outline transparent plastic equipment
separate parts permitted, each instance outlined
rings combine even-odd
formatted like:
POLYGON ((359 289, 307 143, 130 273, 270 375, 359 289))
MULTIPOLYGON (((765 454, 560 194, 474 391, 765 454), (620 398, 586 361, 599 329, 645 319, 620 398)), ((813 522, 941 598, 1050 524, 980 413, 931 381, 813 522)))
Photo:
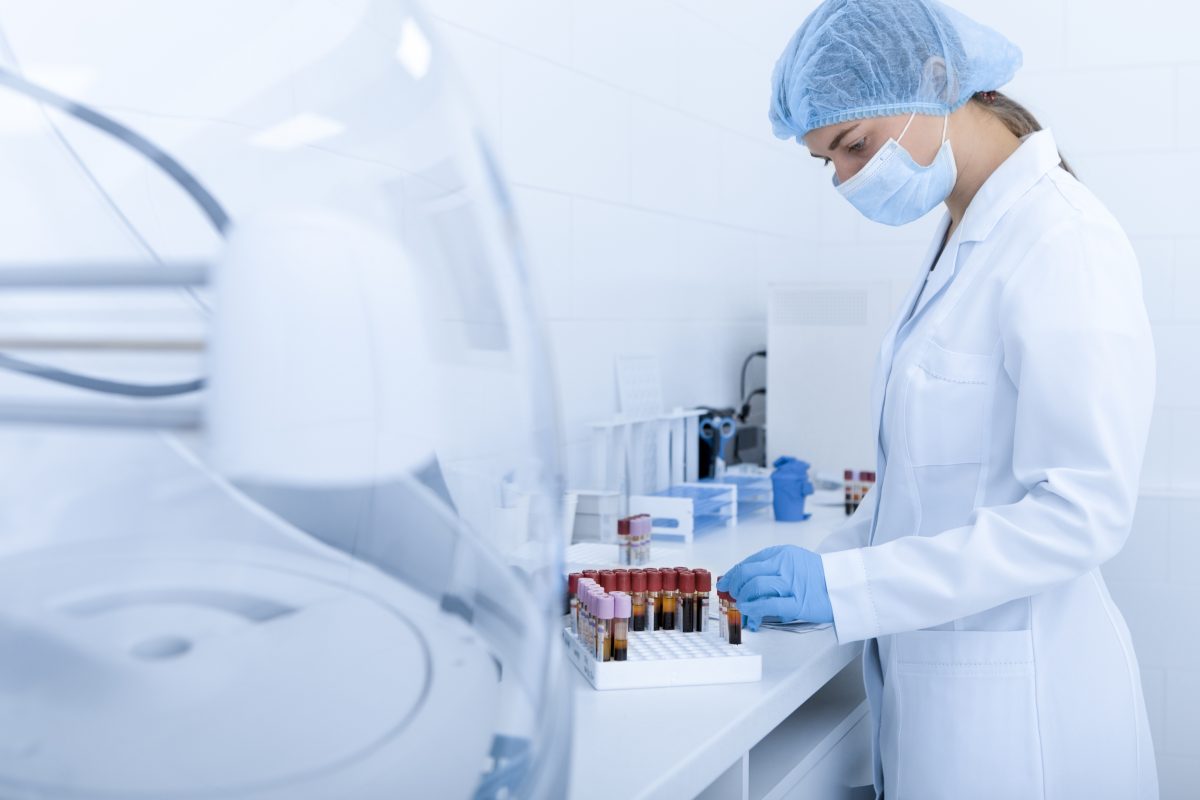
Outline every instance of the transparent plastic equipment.
POLYGON ((560 646, 562 583, 555 397, 506 185, 442 45, 419 10, 404 0, 328 0, 324 2, 0 0, 0 368, 0 493, 0 796, 48 798, 476 798, 564 796, 571 713, 560 646))

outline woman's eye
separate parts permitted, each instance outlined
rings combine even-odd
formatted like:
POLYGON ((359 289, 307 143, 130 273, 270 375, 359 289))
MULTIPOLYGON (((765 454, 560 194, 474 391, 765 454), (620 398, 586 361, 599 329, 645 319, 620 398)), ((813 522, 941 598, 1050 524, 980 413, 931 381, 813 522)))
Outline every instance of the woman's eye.
POLYGON ((866 144, 866 137, 863 137, 848 148, 849 151, 854 153, 861 152, 865 148, 866 144))
POLYGON ((831 159, 827 158, 823 158, 823 163, 826 167, 827 166, 831 164, 831 159))

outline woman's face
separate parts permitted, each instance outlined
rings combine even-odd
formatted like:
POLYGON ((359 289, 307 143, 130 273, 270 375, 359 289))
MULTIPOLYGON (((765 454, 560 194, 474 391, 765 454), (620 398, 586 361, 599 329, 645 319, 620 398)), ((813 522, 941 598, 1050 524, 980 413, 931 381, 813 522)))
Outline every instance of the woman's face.
POLYGON ((901 135, 912 114, 906 114, 842 122, 816 129, 805 135, 804 141, 812 156, 832 165, 839 182, 845 182, 856 174, 890 138, 896 138, 919 165, 925 166, 931 164, 941 146, 944 117, 916 114, 901 140, 901 135))

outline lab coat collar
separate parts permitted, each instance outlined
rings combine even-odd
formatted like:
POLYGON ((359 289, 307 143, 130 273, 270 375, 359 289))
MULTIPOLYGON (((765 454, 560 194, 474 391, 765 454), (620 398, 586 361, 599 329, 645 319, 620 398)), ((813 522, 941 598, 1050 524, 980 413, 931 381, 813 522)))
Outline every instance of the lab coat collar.
POLYGON ((1045 175, 1061 163, 1057 145, 1050 130, 1041 130, 1023 137, 1022 143, 985 181, 969 205, 957 234, 960 243, 971 241, 984 241, 1009 208, 1045 175))
MULTIPOLYGON (((961 249, 967 244, 985 241, 999 221, 1020 197, 1030 190, 1043 176, 1060 163, 1057 146, 1050 131, 1043 130, 1027 135, 1016 150, 985 180, 968 207, 962 222, 948 241, 935 270, 928 277, 928 284, 919 298, 911 320, 914 325, 923 310, 947 285, 958 271, 961 249)), ((939 246, 946 229, 941 226, 932 248, 939 246)), ((931 256, 926 259, 926 265, 932 260, 931 256)))

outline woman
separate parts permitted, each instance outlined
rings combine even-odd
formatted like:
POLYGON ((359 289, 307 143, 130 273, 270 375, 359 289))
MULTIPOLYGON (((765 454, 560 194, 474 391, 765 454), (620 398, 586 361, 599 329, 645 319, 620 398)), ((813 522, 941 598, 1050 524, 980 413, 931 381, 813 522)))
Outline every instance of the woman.
POLYGON ((801 26, 776 67, 771 115, 777 136, 795 139, 832 166, 836 188, 868 218, 894 225, 909 223, 944 202, 948 212, 885 341, 876 366, 872 424, 877 425, 879 483, 854 516, 815 553, 794 546, 770 547, 731 569, 719 587, 732 592, 752 628, 766 616, 833 622, 840 642, 865 641, 865 679, 872 712, 876 790, 888 798, 1156 798, 1157 779, 1138 668, 1124 621, 1110 598, 1098 567, 1122 548, 1130 528, 1153 401, 1154 355, 1135 256, 1118 223, 1064 165, 1053 140, 1022 107, 995 91, 1010 80, 1020 62, 1020 52, 1004 38, 940 4, 923 0, 827 0, 801 26))

